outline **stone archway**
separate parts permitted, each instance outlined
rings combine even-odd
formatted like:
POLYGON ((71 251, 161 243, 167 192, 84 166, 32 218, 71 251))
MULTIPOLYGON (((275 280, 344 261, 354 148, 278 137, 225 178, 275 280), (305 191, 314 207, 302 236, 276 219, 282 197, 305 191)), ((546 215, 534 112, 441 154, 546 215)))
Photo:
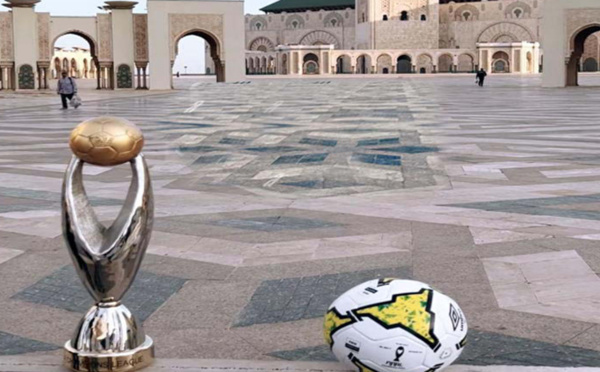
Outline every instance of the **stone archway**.
POLYGON ((179 41, 185 37, 192 36, 200 37, 208 44, 210 52, 211 60, 212 58, 215 67, 215 71, 217 82, 225 82, 225 68, 224 63, 221 59, 222 48, 221 43, 217 37, 210 32, 200 29, 193 29, 184 32, 179 35, 175 40, 174 45, 175 49, 174 58, 176 58, 178 51, 178 45, 179 41))
POLYGON ((460 72, 474 72, 475 68, 475 61, 474 57, 469 54, 464 53, 459 56, 458 59, 457 71, 460 72))
POLYGON ((349 55, 340 55, 336 60, 336 73, 339 74, 351 73, 352 71, 352 61, 349 55))
POLYGON ((410 56, 406 55, 400 55, 397 60, 396 67, 397 73, 401 74, 404 73, 412 73, 412 59, 410 56))
POLYGON ((417 69, 419 73, 423 74, 428 73, 432 73, 434 64, 433 63, 433 58, 429 55, 425 53, 420 55, 417 58, 417 69))
MULTIPOLYGON (((96 77, 97 81, 97 85, 96 89, 112 88, 112 78, 114 71, 110 68, 100 66, 98 56, 98 44, 96 40, 86 32, 76 29, 72 29, 62 32, 56 36, 52 42, 51 46, 54 47, 58 39, 67 35, 74 35, 82 38, 90 45, 91 64, 93 68, 97 73, 96 77)), ((69 72, 70 68, 63 65, 61 70, 69 72)), ((60 78, 60 74, 57 69, 57 78, 60 78)))
POLYGON ((303 61, 303 74, 308 75, 315 75, 320 73, 319 63, 319 59, 317 55, 313 53, 309 53, 304 56, 303 61))
POLYGON ((381 54, 377 59, 377 71, 375 71, 379 74, 386 74, 390 73, 393 67, 392 57, 388 54, 381 54))
POLYGON ((506 73, 510 72, 510 61, 509 56, 506 52, 498 51, 492 57, 492 73, 506 73))
POLYGON ((369 74, 371 69, 371 58, 369 55, 363 54, 358 57, 356 63, 356 73, 359 74, 369 74))
POLYGON ((573 34, 570 40, 571 55, 570 56, 566 67, 567 71, 567 76, 566 86, 578 86, 578 71, 584 50, 585 41, 593 34, 600 31, 600 23, 596 24, 591 24, 581 28, 573 34))
POLYGON ((438 62, 438 72, 442 73, 446 73, 453 72, 453 64, 454 64, 452 55, 448 54, 444 54, 439 57, 438 62))

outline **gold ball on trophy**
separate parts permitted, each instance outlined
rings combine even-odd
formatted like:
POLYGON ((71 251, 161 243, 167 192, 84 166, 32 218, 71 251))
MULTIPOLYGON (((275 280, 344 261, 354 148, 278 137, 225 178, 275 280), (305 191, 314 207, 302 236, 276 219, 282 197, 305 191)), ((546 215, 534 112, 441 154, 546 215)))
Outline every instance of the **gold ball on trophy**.
POLYGON ((71 132, 69 145, 72 151, 78 158, 87 163, 102 166, 113 166, 125 163, 136 157, 142 150, 144 143, 144 139, 141 130, 131 122, 122 118, 110 117, 100 117, 85 121, 80 124, 71 132))

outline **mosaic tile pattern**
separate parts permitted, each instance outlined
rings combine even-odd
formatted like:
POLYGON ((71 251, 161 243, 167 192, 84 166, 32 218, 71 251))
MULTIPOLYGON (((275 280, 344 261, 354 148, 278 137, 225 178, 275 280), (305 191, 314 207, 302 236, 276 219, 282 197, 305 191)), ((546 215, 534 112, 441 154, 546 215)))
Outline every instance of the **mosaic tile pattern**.
POLYGON ((478 209, 493 212, 502 212, 543 216, 560 217, 600 221, 600 211, 581 209, 581 205, 592 205, 600 203, 600 194, 589 194, 591 195, 572 196, 548 198, 530 199, 522 199, 502 201, 472 203, 454 204, 450 206, 473 209, 478 209), (570 208, 571 205, 576 208, 570 208))
POLYGON ((352 157, 352 161, 369 164, 374 164, 386 166, 398 166, 402 165, 401 157, 399 156, 384 155, 368 154, 354 154, 352 157))
POLYGON ((263 282, 254 293, 250 301, 239 316, 235 326, 244 327, 255 325, 295 321, 303 319, 321 318, 335 299, 348 290, 364 282, 378 278, 385 277, 410 278, 410 270, 406 267, 395 268, 354 272, 299 278, 292 278, 263 282))
POLYGON ((329 154, 325 153, 320 154, 296 155, 282 156, 277 159, 272 165, 293 164, 317 163, 323 162, 329 154))
MULTIPOLYGON (((53 307, 69 311, 86 313, 93 304, 92 299, 86 290, 75 272, 74 267, 66 266, 13 296, 12 299, 24 301, 53 307)), ((126 295, 123 301, 130 310, 134 313, 138 320, 143 321, 152 315, 161 305, 182 288, 187 280, 177 277, 158 275, 148 272, 140 271, 132 287, 126 295)))

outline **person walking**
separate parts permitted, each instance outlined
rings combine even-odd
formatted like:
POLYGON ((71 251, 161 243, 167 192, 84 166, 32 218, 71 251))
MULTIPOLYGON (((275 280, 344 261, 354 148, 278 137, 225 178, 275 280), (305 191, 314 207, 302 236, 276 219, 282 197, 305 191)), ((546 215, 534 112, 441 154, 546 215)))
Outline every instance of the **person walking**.
POLYGON ((482 87, 484 86, 484 82, 487 75, 486 71, 482 68, 477 72, 476 77, 476 84, 477 82, 479 86, 482 87))
POLYGON ((67 110, 68 108, 67 98, 70 102, 77 93, 77 85, 75 81, 72 77, 68 76, 68 74, 66 71, 62 73, 62 78, 58 82, 57 89, 57 93, 61 96, 62 106, 62 110, 67 110))

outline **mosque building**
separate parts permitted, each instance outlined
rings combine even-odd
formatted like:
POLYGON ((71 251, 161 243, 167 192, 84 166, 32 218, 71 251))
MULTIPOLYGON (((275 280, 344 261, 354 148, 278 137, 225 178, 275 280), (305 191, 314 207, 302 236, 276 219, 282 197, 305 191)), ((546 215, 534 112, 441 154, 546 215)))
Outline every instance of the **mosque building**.
MULTIPOLYGON (((246 69, 248 74, 279 74, 288 75, 335 74, 466 73, 482 68, 491 73, 510 73, 533 74, 543 72, 543 53, 541 35, 541 23, 544 0, 462 0, 457 1, 437 0, 280 0, 261 9, 265 14, 245 16, 246 48, 246 69)), ((597 71, 599 58, 599 37, 593 35, 586 40, 585 51, 579 66, 580 71, 597 71)))

